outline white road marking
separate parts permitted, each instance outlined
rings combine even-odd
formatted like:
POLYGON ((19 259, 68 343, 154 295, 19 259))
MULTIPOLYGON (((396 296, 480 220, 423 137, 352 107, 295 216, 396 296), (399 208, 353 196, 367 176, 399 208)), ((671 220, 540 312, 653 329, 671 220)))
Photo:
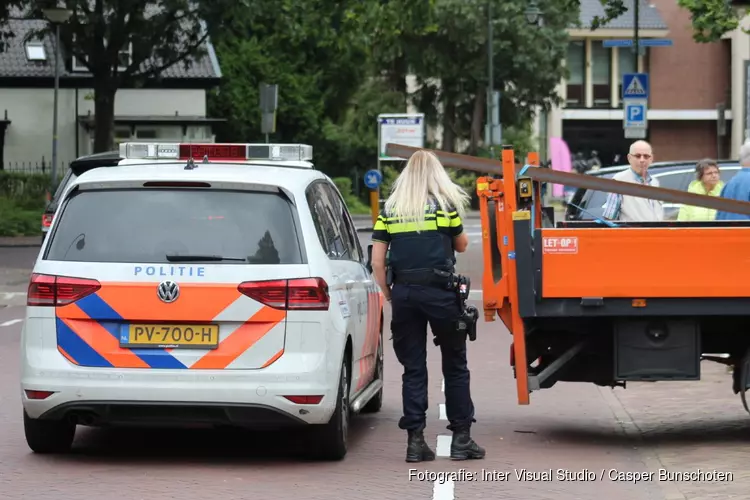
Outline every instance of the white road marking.
POLYGON ((447 416, 446 411, 445 404, 439 404, 439 419, 442 420, 447 420, 447 416))
POLYGON ((454 481, 451 479, 446 479, 445 482, 434 481, 432 500, 454 500, 454 481))
POLYGON ((436 455, 439 457, 450 457, 450 447, 452 439, 452 436, 448 435, 438 435, 437 440, 436 455))
POLYGON ((3 323, 0 323, 0 327, 5 327, 10 326, 17 323, 23 322, 23 319, 13 319, 15 320, 10 320, 3 323))

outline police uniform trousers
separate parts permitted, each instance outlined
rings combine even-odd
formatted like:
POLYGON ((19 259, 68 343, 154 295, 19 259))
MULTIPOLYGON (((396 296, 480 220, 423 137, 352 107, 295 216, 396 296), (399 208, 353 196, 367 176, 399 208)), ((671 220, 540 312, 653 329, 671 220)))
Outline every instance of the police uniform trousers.
POLYGON ((397 358, 404 368, 402 383, 403 415, 399 422, 399 428, 406 430, 422 430, 425 426, 428 407, 427 324, 438 338, 442 357, 442 368, 447 417, 450 424, 448 430, 469 429, 474 420, 474 408, 470 392, 470 372, 467 365, 466 335, 456 333, 455 322, 462 312, 455 292, 428 286, 395 283, 391 291, 392 318, 391 325, 393 346, 397 358))

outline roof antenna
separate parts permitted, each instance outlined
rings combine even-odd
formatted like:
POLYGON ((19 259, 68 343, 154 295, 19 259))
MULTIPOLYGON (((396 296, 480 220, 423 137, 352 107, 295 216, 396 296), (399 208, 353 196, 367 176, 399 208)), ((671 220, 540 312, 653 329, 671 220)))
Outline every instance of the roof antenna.
POLYGON ((197 168, 193 159, 192 157, 193 156, 189 157, 186 166, 183 168, 186 170, 191 170, 197 168))
POLYGON ((206 155, 208 154, 204 155, 202 163, 207 164, 209 163, 208 155, 206 155))

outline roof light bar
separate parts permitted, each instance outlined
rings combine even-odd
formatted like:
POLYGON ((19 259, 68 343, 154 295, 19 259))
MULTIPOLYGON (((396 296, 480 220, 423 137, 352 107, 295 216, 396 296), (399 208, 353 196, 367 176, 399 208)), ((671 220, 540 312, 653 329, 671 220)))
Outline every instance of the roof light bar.
POLYGON ((260 160, 283 161, 312 161, 312 146, 304 144, 281 144, 249 143, 245 144, 215 143, 129 143, 120 143, 120 156, 125 159, 184 160, 191 158, 201 161, 205 156, 210 161, 239 161, 260 160))

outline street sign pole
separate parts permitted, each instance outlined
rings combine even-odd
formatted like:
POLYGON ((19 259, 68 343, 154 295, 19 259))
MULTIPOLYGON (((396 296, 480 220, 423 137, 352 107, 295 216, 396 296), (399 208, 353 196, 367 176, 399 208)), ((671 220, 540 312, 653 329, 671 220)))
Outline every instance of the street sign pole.
POLYGON ((383 176, 379 169, 373 169, 366 172, 364 178, 364 184, 370 191, 370 202, 372 222, 373 226, 376 222, 380 209, 379 187, 383 180, 383 176))

